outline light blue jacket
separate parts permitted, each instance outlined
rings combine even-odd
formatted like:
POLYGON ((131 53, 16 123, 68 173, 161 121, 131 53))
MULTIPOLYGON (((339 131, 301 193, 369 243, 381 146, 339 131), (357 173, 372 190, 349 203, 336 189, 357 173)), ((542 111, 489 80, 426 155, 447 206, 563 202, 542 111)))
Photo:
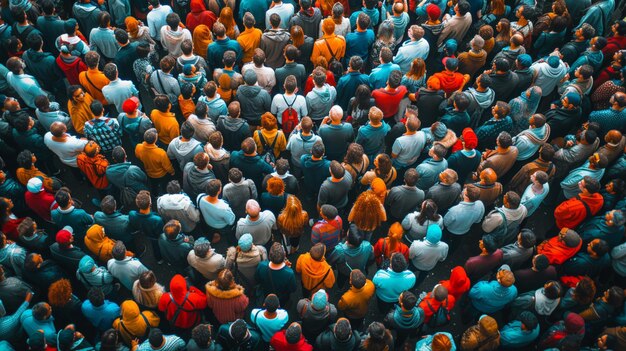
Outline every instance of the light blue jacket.
POLYGON ((472 203, 463 201, 456 205, 450 208, 444 217, 444 226, 450 233, 458 235, 463 235, 468 232, 473 224, 481 222, 485 212, 484 204, 479 200, 472 203))
POLYGON ((430 46, 428 42, 423 38, 416 41, 408 40, 404 42, 393 59, 393 62, 399 66, 401 70, 404 74, 410 70, 411 64, 414 59, 419 58, 426 59, 428 55, 430 50, 430 46))
POLYGON ((36 320, 33 316, 32 309, 27 310, 21 315, 20 320, 22 326, 27 335, 27 336, 31 336, 39 330, 43 330, 44 334, 46 340, 56 340, 56 330, 54 324, 54 318, 55 317, 51 316, 47 319, 42 321, 36 320))
POLYGON ((100 331, 104 331, 110 328, 116 318, 120 316, 121 311, 120 306, 115 303, 105 299, 103 305, 97 307, 93 306, 89 300, 86 300, 82 303, 81 310, 84 316, 100 331))
POLYGON ((400 66, 394 63, 388 62, 390 63, 384 63, 380 64, 377 68, 373 69, 369 76, 369 84, 372 89, 373 90, 386 87, 387 81, 391 71, 396 70, 400 70, 400 66))
POLYGON ((28 107, 37 108, 34 102, 36 97, 40 95, 47 95, 33 76, 26 74, 15 75, 13 72, 7 72, 6 79, 8 83, 18 94, 24 101, 28 107))
POLYGON ((438 182, 438 177, 440 173, 447 169, 448 165, 447 161, 443 158, 441 161, 437 161, 432 158, 428 158, 416 167, 417 173, 419 174, 419 178, 416 184, 417 187, 425 191, 427 190, 438 182))
POLYGON ((509 287, 503 287, 498 281, 495 280, 491 281, 481 281, 472 287, 469 293, 469 297, 474 308, 483 313, 488 314, 494 313, 501 310, 517 297, 517 288, 513 285, 509 287))
POLYGON ((530 217, 537 209, 548 195, 550 188, 548 183, 543 185, 544 191, 540 194, 534 194, 532 187, 533 185, 531 184, 526 188, 521 198, 521 204, 525 206, 527 210, 527 214, 526 217, 530 217))
POLYGON ((500 346, 506 348, 521 348, 525 347, 529 345, 538 338, 540 330, 539 324, 532 330, 522 330, 522 322, 516 320, 509 323, 502 328, 500 332, 500 346))
POLYGON ((523 131, 514 137, 513 138, 513 146, 516 146, 518 150, 518 154, 516 160, 527 160, 531 158, 539 149, 542 144, 548 139, 548 132, 549 126, 550 125, 546 124, 539 128, 535 128, 523 131), (527 133, 531 133, 534 137, 542 142, 533 142, 527 133))
POLYGON ((119 49, 119 45, 116 40, 114 34, 113 30, 109 28, 103 28, 99 27, 91 30, 89 37, 90 43, 90 48, 106 58, 110 59, 114 59, 119 49))
POLYGON ((373 278, 373 282, 376 288, 376 296, 385 302, 392 303, 397 301, 399 296, 403 291, 411 289, 415 286, 416 278, 412 271, 406 270, 399 273, 394 272, 390 267, 386 270, 378 270, 373 278))
POLYGON ((584 165, 573 170, 572 170, 560 184, 563 190, 566 199, 572 198, 579 194, 581 191, 578 186, 578 184, 585 176, 589 176, 599 181, 601 180, 604 174, 605 169, 593 170, 588 167, 588 163, 585 163, 584 165))

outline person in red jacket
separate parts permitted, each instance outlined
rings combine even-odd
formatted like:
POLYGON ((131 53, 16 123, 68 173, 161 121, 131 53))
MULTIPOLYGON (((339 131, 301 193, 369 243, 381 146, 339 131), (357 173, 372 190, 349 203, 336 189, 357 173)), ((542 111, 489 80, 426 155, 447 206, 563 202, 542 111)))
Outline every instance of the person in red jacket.
POLYGON ((279 331, 274 335, 270 341, 270 345, 272 346, 275 351, 313 351, 313 346, 306 341, 302 334, 302 329, 299 323, 293 322, 287 329, 279 331))
POLYGON ((456 302, 454 295, 449 294, 448 289, 441 284, 436 284, 432 291, 426 294, 419 304, 419 306, 424 312, 424 324, 428 323, 433 315, 441 308, 445 308, 450 312, 454 306, 456 302))
POLYGON ((409 249, 407 245, 402 242, 403 228, 399 222, 395 222, 390 226, 387 238, 380 238, 374 246, 374 256, 379 269, 385 260, 390 261, 393 253, 398 252, 402 254, 409 263, 408 253, 409 255, 409 249))
POLYGON ((537 246, 537 253, 544 255, 548 258, 550 264, 560 265, 576 254, 582 246, 582 240, 577 232, 574 231, 567 228, 562 228, 558 235, 550 239, 546 240, 537 246))
POLYGON ((79 74, 84 71, 87 71, 87 67, 85 63, 78 57, 72 55, 69 48, 65 45, 61 46, 61 47, 59 56, 56 59, 57 66, 61 69, 68 81, 70 85, 80 85, 79 74))
POLYGON ((441 72, 436 73, 432 76, 439 80, 441 84, 441 89, 446 93, 446 97, 450 97, 451 94, 456 91, 461 91, 462 89, 469 80, 470 76, 466 74, 464 75, 458 72, 458 59, 454 58, 448 58, 445 63, 445 70, 441 72))
POLYGON ((46 191, 43 187, 43 182, 41 178, 37 177, 32 177, 27 184, 27 191, 25 194, 25 202, 28 207, 39 216, 48 222, 51 222, 51 211, 59 206, 58 205, 55 200, 54 195, 46 191))
POLYGON ((604 200, 600 193, 601 185, 597 180, 586 175, 578 184, 581 191, 580 194, 563 202, 556 207, 554 214, 556 225, 559 229, 566 228, 576 228, 584 221, 594 216, 602 209, 604 200))
POLYGON ((407 95, 408 91, 404 85, 400 85, 402 78, 402 72, 399 70, 394 70, 390 72, 387 82, 387 86, 383 88, 377 89, 372 92, 372 96, 376 102, 376 106, 382 110, 385 122, 389 123, 392 118, 396 116, 400 108, 400 103, 405 96, 407 95))
POLYGON ((626 21, 622 20, 618 20, 611 26, 611 30, 613 35, 607 38, 607 43, 602 51, 604 58, 604 64, 605 66, 609 64, 613 58, 613 56, 617 51, 626 49, 626 21))
POLYGON ((454 297, 456 301, 459 301, 462 296, 470 289, 471 282, 463 266, 455 266, 451 271, 450 278, 447 280, 443 280, 439 282, 440 284, 448 290, 448 294, 454 297))
POLYGON ((195 28, 199 25, 202 24, 206 25, 208 28, 212 28, 217 19, 216 15, 212 12, 207 10, 205 4, 203 0, 191 0, 190 5, 190 11, 187 15, 185 24, 188 30, 193 33, 195 28))
POLYGON ((207 307, 206 296, 202 291, 195 287, 191 286, 187 289, 187 283, 181 274, 176 274, 170 282, 170 292, 162 295, 159 301, 158 306, 159 311, 166 313, 166 317, 170 324, 177 328, 186 329, 192 328, 201 321, 202 310, 207 307))

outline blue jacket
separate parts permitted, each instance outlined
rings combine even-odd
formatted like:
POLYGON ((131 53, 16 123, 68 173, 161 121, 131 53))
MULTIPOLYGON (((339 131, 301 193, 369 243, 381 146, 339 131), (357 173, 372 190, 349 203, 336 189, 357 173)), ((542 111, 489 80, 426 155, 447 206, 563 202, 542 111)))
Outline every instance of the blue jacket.
POLYGON ((411 289, 414 287, 416 280, 414 273, 408 270, 398 273, 390 268, 386 270, 378 270, 373 278, 373 282, 376 288, 376 294, 382 301, 390 303, 396 302, 399 296, 403 291, 411 289))
POLYGON ((100 225, 105 228, 106 235, 115 240, 120 240, 126 243, 132 242, 133 238, 133 233, 129 229, 129 216, 116 211, 109 215, 99 211, 94 214, 95 223, 100 225))
POLYGON ((522 322, 516 320, 509 323, 502 328, 500 332, 500 343, 501 347, 509 349, 520 348, 525 347, 529 345, 538 338, 540 330, 539 324, 532 330, 522 330, 522 322))
POLYGON ((351 32, 346 35, 346 52, 344 58, 344 66, 347 67, 352 56, 360 56, 364 62, 367 62, 369 51, 376 38, 373 29, 368 29, 361 32, 357 31, 351 32))
POLYGON ((501 310, 517 297, 517 288, 513 285, 508 288, 504 287, 494 280, 495 281, 481 281, 472 287, 469 293, 469 297, 474 308, 483 313, 488 314, 494 313, 501 310))
POLYGON ((85 211, 86 210, 76 208, 72 206, 67 210, 62 210, 60 207, 51 211, 51 218, 58 228, 62 228, 65 226, 69 226, 73 229, 75 238, 78 243, 83 241, 87 230, 94 222, 94 218, 85 211))
POLYGON ((416 185, 418 188, 426 191, 427 190, 438 182, 438 178, 439 174, 447 168, 448 164, 446 160, 437 161, 431 158, 428 158, 416 167, 417 172, 420 176, 416 185))
POLYGON ((27 335, 27 336, 31 336, 39 330, 43 330, 44 334, 46 340, 56 340, 56 330, 54 324, 54 317, 52 316, 45 320, 39 321, 34 318, 32 313, 32 309, 27 310, 21 315, 20 320, 22 326, 27 335))
POLYGON ((121 309, 117 304, 108 300, 104 300, 103 305, 97 307, 93 306, 89 300, 85 300, 82 304, 81 309, 84 316, 100 331, 105 331, 110 328, 114 320, 120 316, 121 309))
POLYGON ((584 242, 589 242, 595 239, 601 239, 606 241, 609 245, 612 248, 619 245, 622 241, 624 232, 624 225, 618 226, 614 225, 609 227, 606 223, 605 216, 604 214, 594 217, 588 221, 580 225, 576 230, 580 235, 584 242))
POLYGON ((220 40, 216 40, 208 46, 207 53, 207 62, 210 72, 217 68, 224 68, 223 60, 223 56, 224 52, 231 50, 236 53, 236 60, 238 63, 241 59, 242 54, 242 50, 240 44, 235 40, 229 38, 220 40))
POLYGON ((377 68, 373 69, 369 76, 369 84, 372 90, 386 87, 388 77, 393 70, 400 70, 400 66, 394 63, 388 62, 390 63, 381 63, 377 68))
POLYGON ((348 111, 348 105, 350 100, 354 95, 359 85, 363 84, 368 85, 369 81, 368 82, 369 77, 365 74, 358 72, 349 72, 342 76, 339 80, 336 87, 337 95, 335 103, 342 107, 344 111, 348 111))
POLYGON ((272 166, 267 163, 259 156, 246 156, 242 150, 231 152, 230 165, 231 168, 235 167, 241 170, 241 171, 245 177, 254 181, 258 191, 260 194, 262 187, 262 181, 264 176, 273 172, 274 170, 272 166))
POLYGON ((394 327, 402 330, 419 328, 424 321, 424 312, 420 307, 415 307, 410 311, 405 311, 397 304, 393 312, 393 319, 394 327))
POLYGON ((382 125, 378 127, 372 127, 369 122, 359 128, 356 138, 355 142, 361 144, 364 150, 364 153, 371 158, 382 152, 385 145, 385 138, 387 134, 391 129, 391 128, 386 122, 382 121, 382 125))
POLYGON ((128 162, 111 164, 106 168, 106 174, 107 180, 120 190, 124 185, 138 192, 141 190, 147 190, 147 176, 142 169, 128 162))

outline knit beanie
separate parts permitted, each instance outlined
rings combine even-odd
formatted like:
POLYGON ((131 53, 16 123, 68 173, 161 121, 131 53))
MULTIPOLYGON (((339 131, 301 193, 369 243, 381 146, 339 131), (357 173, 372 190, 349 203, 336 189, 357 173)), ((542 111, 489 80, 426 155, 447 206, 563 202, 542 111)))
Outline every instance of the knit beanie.
POLYGON ((316 292, 313 296, 311 303, 314 309, 320 311, 318 310, 322 310, 326 308, 328 303, 328 298, 327 294, 324 289, 320 289, 320 290, 316 292))
POLYGON ((555 56, 549 56, 547 60, 547 64, 548 63, 550 67, 555 68, 559 67, 560 61, 559 57, 555 56))
POLYGON ((580 95, 576 92, 570 92, 566 94, 566 98, 567 97, 569 103, 577 107, 580 105, 581 100, 580 95))
POLYGON ((447 39, 444 45, 444 50, 446 50, 448 54, 452 55, 456 52, 458 48, 458 44, 456 40, 454 39, 447 39))
POLYGON ((438 139, 441 139, 445 137, 447 133, 448 129, 446 125, 443 123, 438 123, 438 124, 434 130, 432 130, 433 135, 438 139))
POLYGON ((565 328, 569 335, 570 334, 578 334, 582 329, 583 331, 584 327, 585 323, 583 319, 579 314, 575 313, 568 313, 564 320, 564 322, 565 328))
POLYGON ((442 235, 442 231, 438 224, 432 224, 428 226, 426 236, 426 240, 433 244, 437 244, 441 239, 442 235))
POLYGON ((517 57, 518 64, 519 63, 522 67, 526 68, 530 67, 532 64, 532 59, 530 55, 526 54, 522 54, 517 57))
POLYGON ((239 238, 238 243, 239 248, 243 251, 246 252, 251 250, 253 242, 253 238, 251 234, 247 233, 245 233, 239 238))
POLYGON ((578 246, 581 240, 581 239, 578 233, 572 230, 568 229, 565 234, 563 238, 563 241, 567 247, 573 248, 578 246))
POLYGON ((245 84, 250 85, 254 85, 256 82, 257 84, 257 75, 255 71, 251 69, 248 69, 243 75, 243 77, 245 84))
POLYGON ((426 8, 426 12, 430 20, 431 19, 439 19, 439 18, 441 15, 441 9, 437 5, 430 3, 426 8))

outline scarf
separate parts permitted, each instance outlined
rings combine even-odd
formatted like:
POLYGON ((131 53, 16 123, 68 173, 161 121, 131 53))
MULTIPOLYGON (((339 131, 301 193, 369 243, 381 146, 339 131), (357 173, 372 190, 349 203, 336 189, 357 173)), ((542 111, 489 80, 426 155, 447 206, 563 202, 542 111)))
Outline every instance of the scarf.
POLYGON ((547 142, 550 134, 550 125, 546 124, 543 127, 524 130, 521 134, 525 136, 533 143, 537 145, 542 145, 547 142))
POLYGON ((535 298, 535 309, 539 315, 544 316, 549 316, 556 308, 560 302, 560 298, 552 300, 548 299, 544 294, 544 289, 542 288, 537 290, 536 291, 534 296, 535 298))

